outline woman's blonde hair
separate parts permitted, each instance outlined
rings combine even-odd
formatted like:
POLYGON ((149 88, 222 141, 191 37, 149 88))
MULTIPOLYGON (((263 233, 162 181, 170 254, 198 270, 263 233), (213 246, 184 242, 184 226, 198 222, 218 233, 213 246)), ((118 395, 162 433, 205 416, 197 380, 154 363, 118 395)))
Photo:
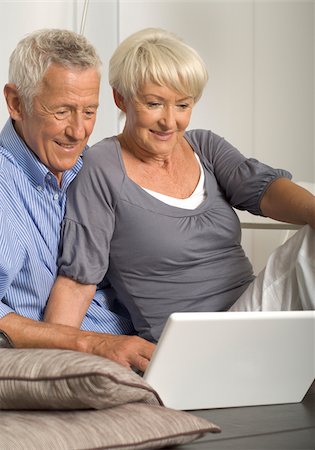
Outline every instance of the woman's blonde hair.
POLYGON ((208 73, 204 62, 197 52, 175 35, 162 29, 152 28, 147 28, 131 35, 120 44, 110 59, 109 68, 109 82, 112 88, 116 90, 122 96, 127 99, 136 98, 143 84, 149 81, 159 85, 169 87, 180 93, 193 97, 195 102, 199 100, 208 79, 208 73))

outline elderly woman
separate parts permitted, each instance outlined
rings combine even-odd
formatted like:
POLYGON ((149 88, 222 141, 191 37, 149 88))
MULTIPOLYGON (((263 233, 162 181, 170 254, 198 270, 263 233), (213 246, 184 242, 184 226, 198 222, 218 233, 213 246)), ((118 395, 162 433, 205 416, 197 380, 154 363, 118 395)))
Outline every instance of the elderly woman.
MULTIPOLYGON (((313 308, 314 274, 307 280, 310 295, 294 296, 296 286, 305 284, 305 279, 296 281, 296 270, 289 271, 283 266, 276 281, 280 298, 267 294, 268 302, 264 299, 264 276, 255 281, 251 265, 241 246, 240 224, 234 208, 294 223, 315 225, 315 205, 313 196, 290 181, 290 174, 284 170, 276 170, 253 159, 248 159, 224 139, 208 130, 187 131, 193 108, 200 97, 207 80, 207 72, 203 61, 195 51, 171 33, 157 29, 147 29, 131 35, 116 50, 110 61, 109 78, 117 107, 125 114, 125 125, 121 134, 102 140, 85 154, 83 168, 69 190, 67 211, 62 230, 63 240, 59 262, 59 276, 47 308, 46 320, 79 327, 96 287, 108 278, 118 298, 128 310, 138 335, 152 342, 157 342, 168 315, 176 311, 222 311, 230 309, 234 304, 234 309, 274 309, 313 308), (291 288, 292 296, 287 295, 291 288)), ((299 256, 302 245, 310 240, 315 244, 314 231, 306 226, 289 249, 288 263, 299 256)))

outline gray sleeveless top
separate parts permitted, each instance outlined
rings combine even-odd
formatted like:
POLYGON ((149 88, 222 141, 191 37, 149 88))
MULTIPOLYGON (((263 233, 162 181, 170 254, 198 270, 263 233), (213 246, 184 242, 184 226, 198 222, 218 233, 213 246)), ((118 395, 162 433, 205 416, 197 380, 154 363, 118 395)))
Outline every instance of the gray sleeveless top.
POLYGON ((259 205, 261 197, 270 183, 278 177, 291 177, 287 171, 274 169, 253 159, 247 159, 225 140, 209 131, 193 130, 185 134, 186 139, 199 157, 204 168, 206 197, 203 203, 193 211, 167 205, 149 194, 127 176, 122 157, 120 145, 116 137, 107 138, 90 148, 85 155, 83 167, 68 191, 66 216, 63 223, 59 262, 59 273, 85 284, 101 284, 106 274, 119 299, 129 311, 136 330, 143 337, 152 341, 157 341, 168 316, 174 311, 218 311, 227 310, 245 290, 254 277, 251 266, 240 244, 241 236, 240 223, 232 207, 247 210, 254 214, 261 214, 259 205))

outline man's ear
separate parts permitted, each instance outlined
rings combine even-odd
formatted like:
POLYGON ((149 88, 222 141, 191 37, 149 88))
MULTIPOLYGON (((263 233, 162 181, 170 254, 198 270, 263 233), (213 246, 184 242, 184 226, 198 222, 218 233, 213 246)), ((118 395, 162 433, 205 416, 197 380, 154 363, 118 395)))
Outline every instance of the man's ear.
POLYGON ((119 93, 118 92, 117 90, 113 89, 113 94, 114 100, 116 105, 121 111, 126 112, 126 109, 124 97, 119 93))
POLYGON ((8 111, 10 115, 10 117, 14 120, 20 120, 22 117, 22 105, 20 95, 19 95, 15 84, 13 83, 9 83, 5 85, 4 90, 4 95, 6 100, 8 111))

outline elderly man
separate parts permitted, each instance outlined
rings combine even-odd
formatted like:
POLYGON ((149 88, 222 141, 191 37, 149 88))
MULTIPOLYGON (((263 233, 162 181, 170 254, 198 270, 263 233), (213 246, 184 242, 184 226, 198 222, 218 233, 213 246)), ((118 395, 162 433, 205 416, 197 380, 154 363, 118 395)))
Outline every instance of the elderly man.
POLYGON ((82 324, 81 329, 42 322, 47 299, 56 276, 56 262, 59 243, 60 224, 64 214, 67 188, 81 168, 81 155, 93 130, 98 106, 101 62, 92 45, 82 36, 66 30, 51 29, 34 32, 19 42, 10 59, 9 83, 5 85, 4 92, 10 117, 0 135, 0 329, 10 336, 15 346, 20 347, 62 348, 89 352, 111 358, 126 366, 133 366, 144 370, 155 346, 135 336, 127 336, 134 330, 123 309, 113 311, 110 299, 102 290, 98 290, 82 324))

